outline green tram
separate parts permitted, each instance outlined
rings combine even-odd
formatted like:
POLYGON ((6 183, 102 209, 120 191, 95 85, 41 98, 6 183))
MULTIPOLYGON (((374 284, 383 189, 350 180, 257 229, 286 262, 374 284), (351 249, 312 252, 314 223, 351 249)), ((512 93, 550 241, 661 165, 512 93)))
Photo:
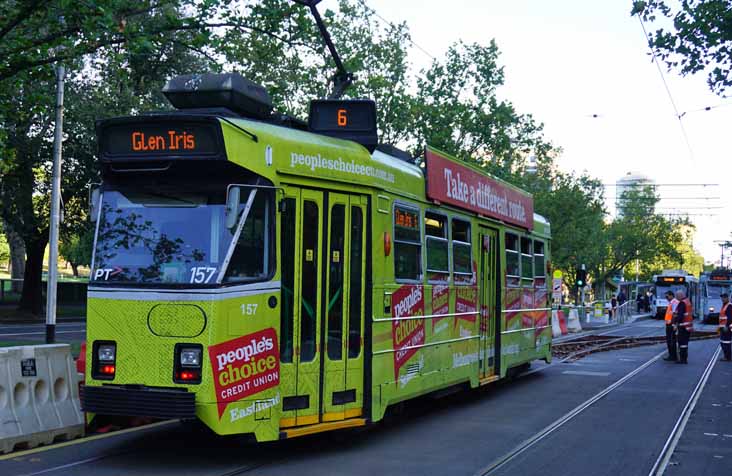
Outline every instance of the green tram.
POLYGON ((547 289, 550 223, 534 213, 531 195, 431 148, 426 148, 423 169, 395 148, 375 146, 375 104, 371 101, 313 101, 308 124, 273 114, 265 91, 235 74, 176 77, 163 90, 177 111, 99 121, 98 135, 103 184, 92 193, 96 231, 88 299, 86 383, 82 390, 82 406, 91 419, 117 415, 200 420, 218 434, 253 434, 259 442, 369 424, 381 420, 389 406, 426 394, 460 386, 473 388, 493 382, 539 358, 550 362, 552 334, 547 289))

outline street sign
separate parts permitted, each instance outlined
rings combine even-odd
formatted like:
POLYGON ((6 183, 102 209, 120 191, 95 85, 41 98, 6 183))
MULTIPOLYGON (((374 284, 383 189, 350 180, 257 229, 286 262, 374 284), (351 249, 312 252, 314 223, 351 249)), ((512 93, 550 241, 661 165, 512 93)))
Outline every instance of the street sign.
MULTIPOLYGON (((560 302, 562 295, 562 281, 561 277, 554 277, 552 283, 552 297, 555 302, 560 302)), ((555 274, 556 276, 556 271, 555 274)))

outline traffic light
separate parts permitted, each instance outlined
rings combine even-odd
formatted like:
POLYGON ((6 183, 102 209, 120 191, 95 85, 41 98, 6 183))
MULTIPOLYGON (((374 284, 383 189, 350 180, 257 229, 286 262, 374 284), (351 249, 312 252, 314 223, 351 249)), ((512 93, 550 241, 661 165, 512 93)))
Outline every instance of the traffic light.
POLYGON ((576 271, 576 278, 575 285, 577 288, 581 288, 587 285, 587 273, 586 269, 580 268, 578 267, 576 271))

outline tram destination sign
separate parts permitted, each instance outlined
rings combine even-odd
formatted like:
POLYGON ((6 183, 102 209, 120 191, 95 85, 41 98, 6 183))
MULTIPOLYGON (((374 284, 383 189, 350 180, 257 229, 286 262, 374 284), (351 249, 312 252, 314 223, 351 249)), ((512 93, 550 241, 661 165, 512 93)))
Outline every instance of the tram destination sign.
POLYGON ((484 216, 490 217, 531 230, 533 226, 533 199, 531 195, 508 185, 459 163, 434 149, 428 147, 425 152, 427 181, 427 195, 430 199, 469 210, 484 216))
POLYGON ((101 122, 98 130, 101 156, 108 160, 130 160, 146 158, 169 158, 206 159, 215 158, 221 156, 220 125, 209 122, 171 120, 143 121, 135 121, 130 118, 124 118, 128 120, 113 120, 101 122))

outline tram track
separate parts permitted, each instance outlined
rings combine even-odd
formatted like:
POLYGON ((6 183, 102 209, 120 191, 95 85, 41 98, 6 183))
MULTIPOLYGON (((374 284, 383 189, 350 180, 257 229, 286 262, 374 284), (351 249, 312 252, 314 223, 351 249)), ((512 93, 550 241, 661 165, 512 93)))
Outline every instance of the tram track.
POLYGON ((649 476, 659 476, 663 475, 671 459, 679 440, 683 433, 687 423, 698 401, 721 352, 721 348, 718 347, 709 362, 697 384, 692 392, 665 443, 654 465, 649 473, 649 476))
POLYGON ((507 453, 495 460, 487 466, 475 473, 475 476, 487 476, 494 473, 508 464, 572 420, 588 408, 647 368, 660 359, 665 353, 665 351, 659 353, 632 371, 594 395, 526 440, 507 453))
MULTIPOLYGON (((611 393, 654 364, 666 354, 664 350, 623 376, 542 429, 516 446, 512 449, 475 473, 475 476, 488 476, 496 473, 541 442, 611 393)), ((720 349, 718 348, 713 354, 684 407, 648 476, 661 476, 667 466, 699 397, 720 354, 720 349)))

